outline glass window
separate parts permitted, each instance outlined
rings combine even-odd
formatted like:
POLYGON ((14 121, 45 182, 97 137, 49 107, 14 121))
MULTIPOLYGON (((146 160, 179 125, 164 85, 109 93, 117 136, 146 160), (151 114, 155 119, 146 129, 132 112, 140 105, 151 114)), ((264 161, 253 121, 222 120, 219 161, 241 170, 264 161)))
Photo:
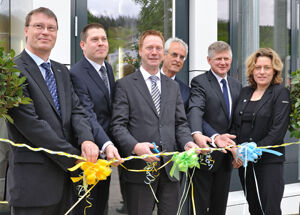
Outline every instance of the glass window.
POLYGON ((161 31, 166 39, 172 36, 172 0, 153 0, 149 1, 139 0, 126 0, 128 1, 116 0, 109 1, 103 0, 88 0, 88 23, 97 22, 102 24, 106 30, 109 42, 109 54, 107 59, 113 67, 115 78, 118 79, 122 77, 135 67, 139 67, 138 42, 139 35, 146 30, 153 29, 161 31))
POLYGON ((218 41, 224 41, 228 43, 229 43, 229 0, 218 0, 218 41))
POLYGON ((5 47, 5 48, 7 52, 10 47, 9 46, 9 0, 0 0, 0 41, 3 41, 3 45, 2 43, 1 46, 5 47))

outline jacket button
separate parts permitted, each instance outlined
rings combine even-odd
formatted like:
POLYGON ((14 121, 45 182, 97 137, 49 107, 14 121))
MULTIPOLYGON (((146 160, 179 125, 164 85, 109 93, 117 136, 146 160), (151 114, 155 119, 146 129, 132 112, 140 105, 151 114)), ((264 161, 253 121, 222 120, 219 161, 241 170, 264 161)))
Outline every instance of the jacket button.
POLYGON ((243 113, 243 111, 240 111, 239 114, 242 115, 243 113))
POLYGON ((253 141, 253 138, 250 137, 249 140, 252 141, 253 141))

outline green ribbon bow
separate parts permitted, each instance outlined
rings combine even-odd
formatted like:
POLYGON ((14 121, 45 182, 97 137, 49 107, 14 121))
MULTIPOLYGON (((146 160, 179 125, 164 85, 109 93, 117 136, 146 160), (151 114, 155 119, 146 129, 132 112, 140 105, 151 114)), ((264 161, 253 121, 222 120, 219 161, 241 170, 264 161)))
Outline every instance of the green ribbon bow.
POLYGON ((172 159, 170 159, 174 162, 172 167, 170 171, 170 176, 175 177, 178 181, 179 179, 179 171, 187 173, 188 169, 188 168, 192 168, 195 167, 200 168, 199 161, 198 163, 199 158, 195 151, 195 149, 190 149, 190 150, 173 155, 172 159))

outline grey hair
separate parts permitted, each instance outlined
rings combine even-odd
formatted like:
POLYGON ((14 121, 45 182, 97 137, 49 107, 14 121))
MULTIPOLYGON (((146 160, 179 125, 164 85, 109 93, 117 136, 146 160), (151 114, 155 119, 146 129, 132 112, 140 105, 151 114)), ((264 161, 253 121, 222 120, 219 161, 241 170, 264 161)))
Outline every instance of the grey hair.
POLYGON ((186 51, 186 57, 188 54, 188 45, 182 40, 176 37, 172 37, 174 38, 170 38, 165 42, 164 51, 165 49, 165 53, 169 53, 168 52, 170 48, 172 43, 175 42, 179 43, 184 46, 184 47, 186 51))
POLYGON ((232 56, 232 52, 231 48, 229 44, 223 41, 217 41, 213 43, 208 47, 208 56, 211 60, 213 58, 216 52, 218 52, 229 51, 231 58, 232 56))

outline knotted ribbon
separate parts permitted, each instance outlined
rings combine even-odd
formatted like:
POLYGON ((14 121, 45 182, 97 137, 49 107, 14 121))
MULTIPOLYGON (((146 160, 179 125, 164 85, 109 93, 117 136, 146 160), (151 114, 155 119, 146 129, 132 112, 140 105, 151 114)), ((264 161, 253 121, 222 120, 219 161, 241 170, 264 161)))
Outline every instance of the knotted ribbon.
POLYGON ((265 152, 270 153, 275 155, 280 156, 283 154, 274 150, 262 148, 258 148, 256 143, 254 142, 246 142, 242 144, 237 148, 237 156, 238 154, 237 160, 238 158, 241 159, 243 162, 243 166, 247 168, 248 162, 252 162, 256 163, 259 158, 262 154, 262 152, 265 152))

